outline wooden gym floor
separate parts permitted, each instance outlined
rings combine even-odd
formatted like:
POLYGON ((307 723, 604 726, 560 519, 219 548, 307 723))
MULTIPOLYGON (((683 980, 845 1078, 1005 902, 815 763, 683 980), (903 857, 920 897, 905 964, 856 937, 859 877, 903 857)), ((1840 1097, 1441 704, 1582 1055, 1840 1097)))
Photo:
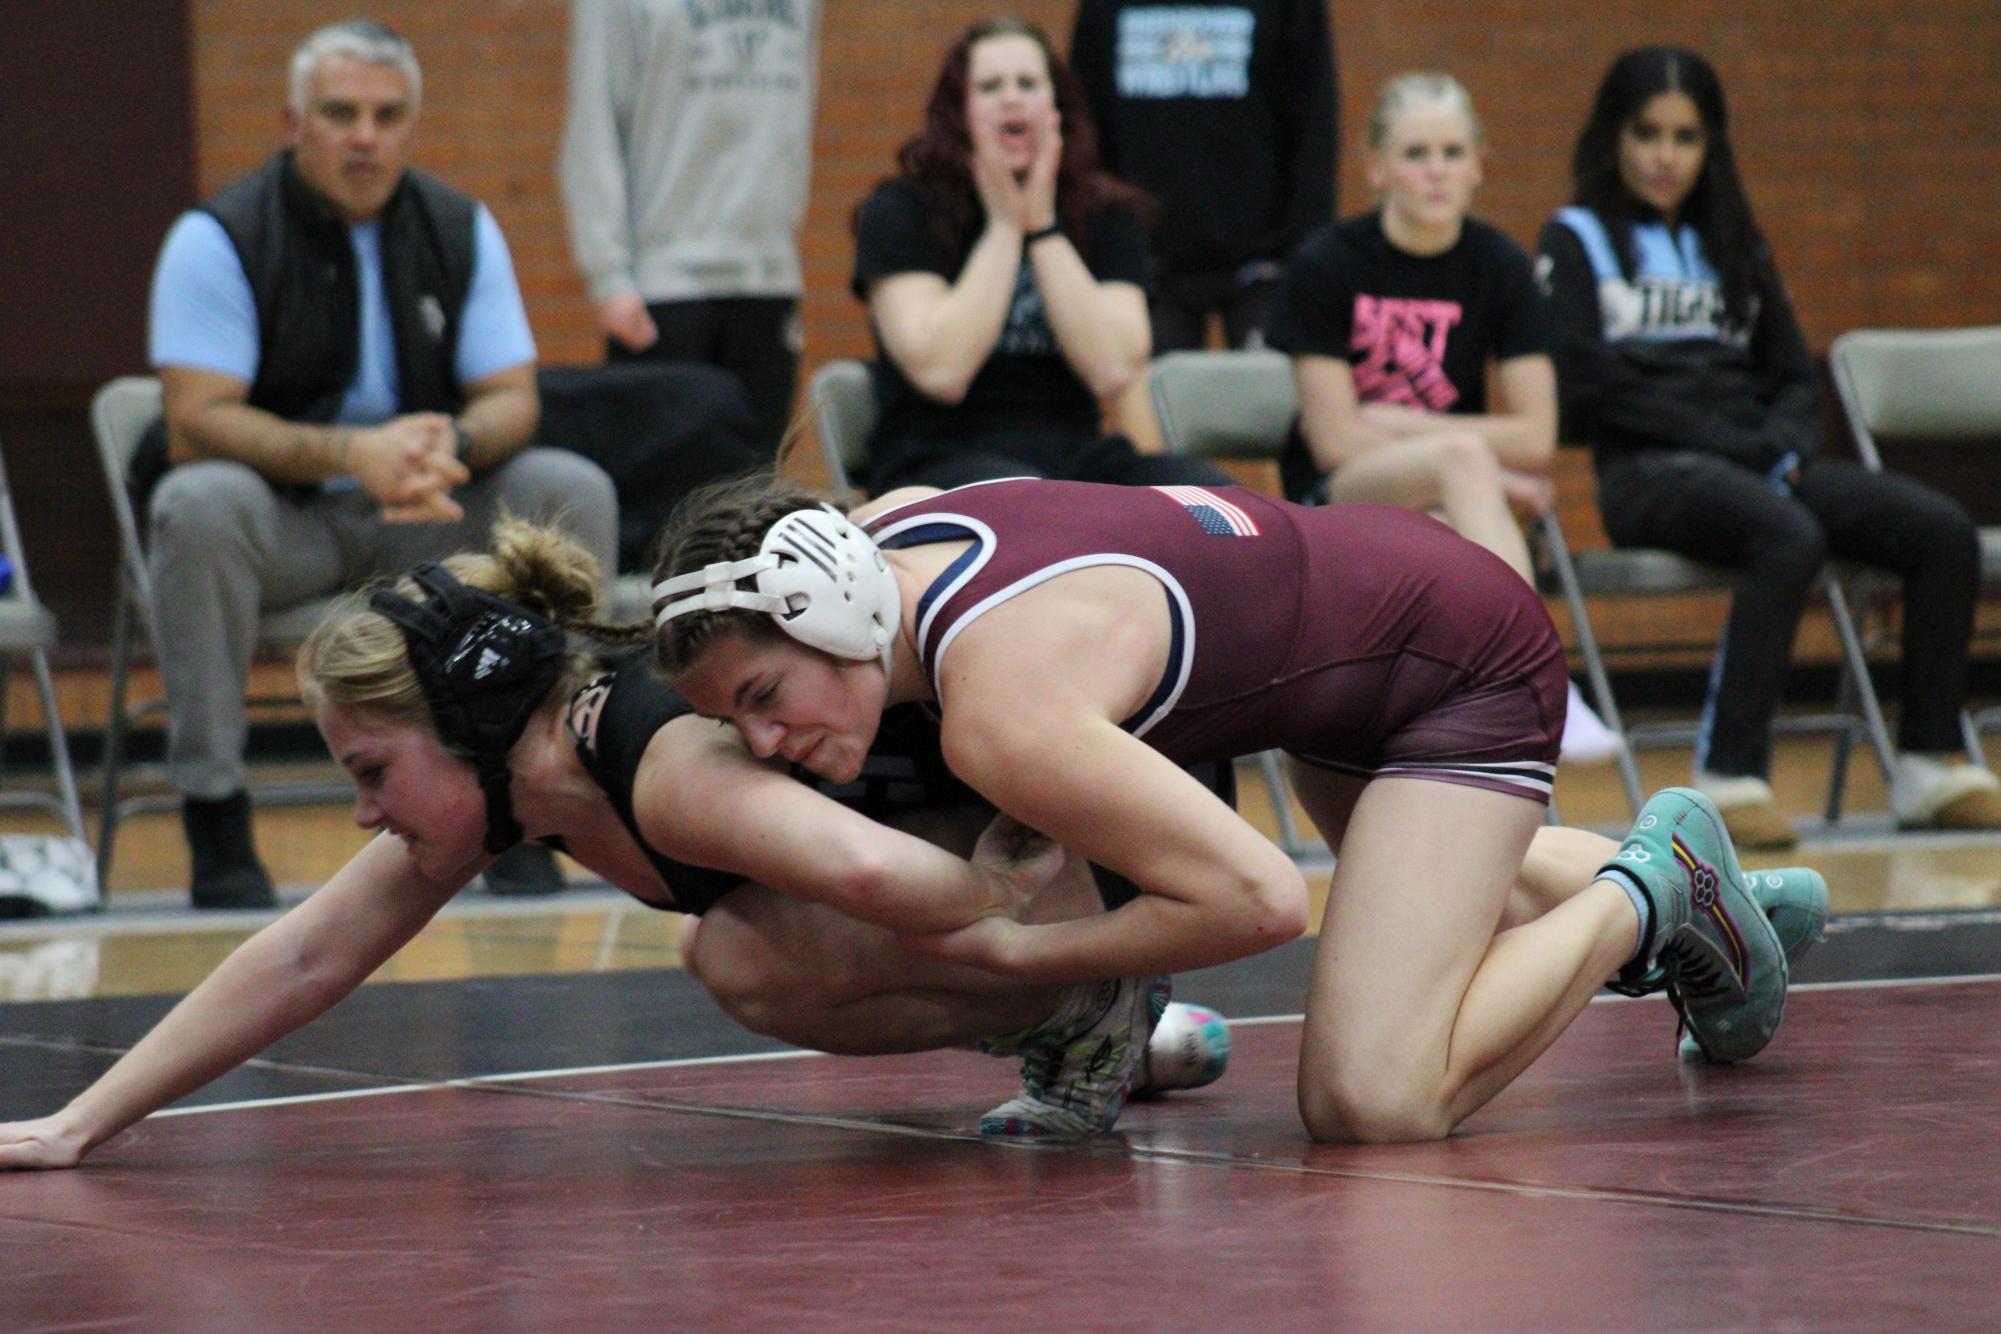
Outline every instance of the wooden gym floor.
MULTIPOLYGON (((1828 941, 1799 970, 1784 1030, 1758 1062, 1722 1070, 1677 1063, 1672 1012, 1661 999, 1596 1003, 1531 1072, 1442 1145, 1357 1149, 1309 1145, 1299 1128, 1291 1089, 1311 941, 1177 980, 1177 994, 1231 1015, 1236 1054, 1220 1084, 1129 1109, 1116 1135, 1086 1146, 1020 1149, 982 1144, 969 1132, 981 1111, 1012 1093, 1012 1069, 969 1052, 857 1060, 786 1051, 734 1028, 677 966, 672 919, 586 883, 539 902, 466 895, 354 997, 250 1064, 105 1147, 79 1172, 0 1177, 0 1325, 8 1329, 541 1327, 970 1329, 1040 1325, 1078 1329, 1579 1328, 1993 1328, 2001 1229, 2001 838, 1890 835, 1879 782, 1858 767, 1847 821, 1788 856, 1827 873, 1838 913, 1828 941)), ((0 928, 0 1120, 50 1111, 104 1069, 263 917, 186 913, 177 822, 148 815, 126 825, 108 914, 0 928)), ((259 844, 290 897, 305 893, 360 842, 343 809, 262 811, 259 844)), ((1625 808, 1609 770, 1564 771, 1557 799, 1567 821, 1621 832, 1625 808)), ((1784 740, 1776 783, 1790 811, 1815 808, 1826 743, 1784 740)), ((1684 777, 1686 752, 1645 756, 1650 786, 1684 777)), ((1244 772, 1245 814, 1270 828, 1261 788, 1244 772)))

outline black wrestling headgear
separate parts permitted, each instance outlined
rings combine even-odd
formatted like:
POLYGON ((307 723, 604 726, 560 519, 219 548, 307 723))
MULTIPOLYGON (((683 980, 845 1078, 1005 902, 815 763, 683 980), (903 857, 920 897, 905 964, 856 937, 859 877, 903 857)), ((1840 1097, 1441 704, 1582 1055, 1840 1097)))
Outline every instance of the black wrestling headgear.
POLYGON ((426 697, 443 743, 474 765, 487 807, 486 851, 498 855, 522 840, 523 828, 513 816, 507 756, 538 706, 563 671, 567 644, 562 628, 527 609, 488 592, 465 585, 439 564, 425 563, 410 575, 428 596, 421 604, 386 588, 372 593, 369 606, 402 629, 412 667, 426 697))

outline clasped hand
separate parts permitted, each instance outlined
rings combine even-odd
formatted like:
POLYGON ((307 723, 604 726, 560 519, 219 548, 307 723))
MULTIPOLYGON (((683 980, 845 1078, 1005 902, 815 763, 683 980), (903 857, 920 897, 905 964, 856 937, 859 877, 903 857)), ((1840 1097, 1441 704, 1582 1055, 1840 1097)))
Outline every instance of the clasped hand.
POLYGON ((1004 814, 997 815, 980 837, 970 861, 1000 891, 993 912, 963 927, 942 932, 906 935, 904 942, 917 952, 1003 974, 1012 968, 1014 947, 1025 929, 1017 919, 1062 870, 1069 856, 1062 846, 1004 814))
POLYGON ((450 495, 453 488, 469 480, 470 470, 456 458, 456 438, 451 417, 437 413, 420 413, 397 417, 379 426, 355 431, 350 439, 347 462, 349 471, 369 494, 380 502, 385 523, 454 522, 464 517, 463 507, 450 495))

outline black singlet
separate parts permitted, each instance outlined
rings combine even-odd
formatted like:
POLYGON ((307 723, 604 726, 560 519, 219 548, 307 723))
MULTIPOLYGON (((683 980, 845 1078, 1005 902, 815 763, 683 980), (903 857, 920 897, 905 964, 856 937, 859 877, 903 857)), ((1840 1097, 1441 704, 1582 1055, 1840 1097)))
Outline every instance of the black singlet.
MULTIPOLYGON (((653 673, 643 651, 616 658, 606 675, 584 688, 579 695, 607 683, 590 744, 578 740, 577 756, 667 885, 673 902, 663 903, 634 894, 647 907, 699 915, 748 878, 742 874, 689 864, 658 853, 640 832, 633 804, 634 782, 646 749, 659 729, 693 708, 653 673)), ((836 785, 795 767, 792 775, 832 799, 878 822, 915 809, 980 804, 982 799, 948 771, 940 750, 937 726, 914 704, 886 710, 860 779, 836 785)), ((553 837, 542 841, 561 851, 561 839, 553 837)))

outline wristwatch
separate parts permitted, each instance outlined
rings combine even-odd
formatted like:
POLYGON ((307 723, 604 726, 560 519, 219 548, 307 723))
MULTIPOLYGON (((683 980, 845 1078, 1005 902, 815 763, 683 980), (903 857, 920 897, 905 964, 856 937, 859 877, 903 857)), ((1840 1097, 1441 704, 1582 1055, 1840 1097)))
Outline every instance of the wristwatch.
POLYGON ((455 458, 470 470, 472 466, 471 458, 473 449, 473 439, 466 427, 455 418, 452 424, 455 441, 455 458))

